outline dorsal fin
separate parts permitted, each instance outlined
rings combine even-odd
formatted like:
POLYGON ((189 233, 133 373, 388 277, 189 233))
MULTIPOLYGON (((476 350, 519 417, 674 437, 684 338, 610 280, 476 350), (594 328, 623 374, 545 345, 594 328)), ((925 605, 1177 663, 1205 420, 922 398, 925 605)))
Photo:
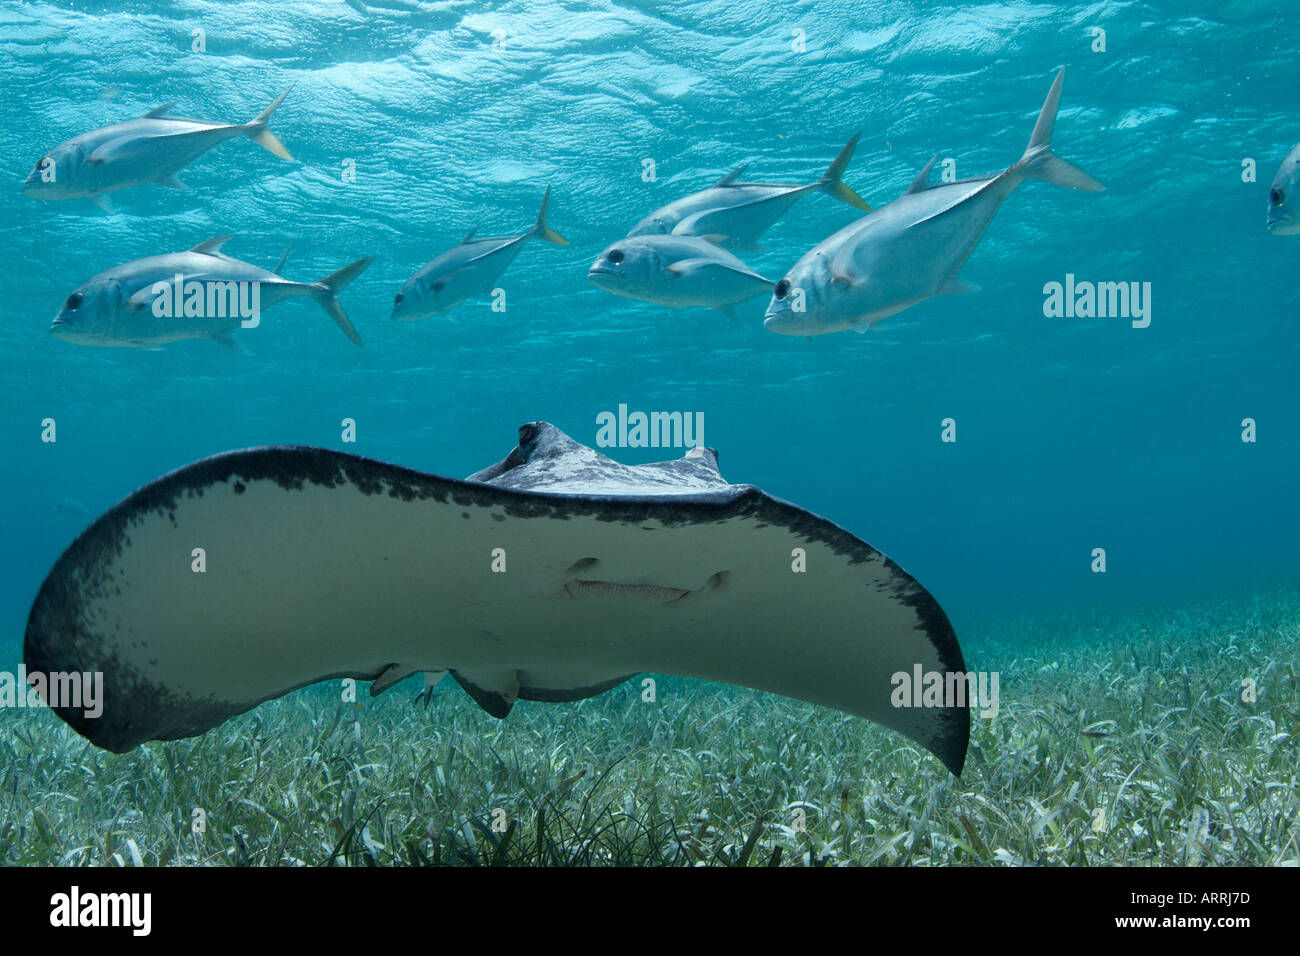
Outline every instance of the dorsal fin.
POLYGON ((188 251, 204 254, 213 255, 218 253, 223 245, 233 237, 233 234, 213 238, 200 243, 188 251))
POLYGON ((474 225, 465 235, 461 242, 463 244, 468 242, 472 239, 475 234, 477 230, 477 225, 474 225))
POLYGON ((176 104, 176 100, 157 107, 144 114, 144 118, 158 118, 167 114, 176 104))
POLYGON ((726 186, 735 184, 747 168, 748 164, 744 164, 726 175, 715 184, 715 187, 726 186))
POLYGON ((925 191, 928 187, 928 182, 931 171, 937 159, 937 153, 930 158, 930 159, 918 175, 911 184, 905 194, 911 194, 925 191))
POLYGON ((284 265, 293 246, 293 243, 291 242, 272 271, 274 274, 279 275, 281 270, 284 265))

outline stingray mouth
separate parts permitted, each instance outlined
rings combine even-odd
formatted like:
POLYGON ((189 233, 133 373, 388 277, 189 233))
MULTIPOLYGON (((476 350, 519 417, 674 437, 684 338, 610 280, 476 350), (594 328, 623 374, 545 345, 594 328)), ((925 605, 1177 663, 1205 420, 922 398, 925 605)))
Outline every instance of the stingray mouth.
MULTIPOLYGON (((625 583, 588 578, 574 578, 565 582, 561 588, 570 599, 581 600, 596 600, 603 599, 666 606, 671 606, 686 600, 723 589, 730 575, 730 571, 720 571, 711 575, 701 587, 694 589, 644 583, 625 583)), ((599 562, 594 558, 585 558, 572 565, 567 573, 590 572, 599 562)))
POLYGON ((627 599, 652 604, 670 605, 695 592, 679 588, 640 584, 625 584, 595 580, 578 580, 567 582, 563 589, 570 598, 582 600, 606 598, 621 600, 627 599))

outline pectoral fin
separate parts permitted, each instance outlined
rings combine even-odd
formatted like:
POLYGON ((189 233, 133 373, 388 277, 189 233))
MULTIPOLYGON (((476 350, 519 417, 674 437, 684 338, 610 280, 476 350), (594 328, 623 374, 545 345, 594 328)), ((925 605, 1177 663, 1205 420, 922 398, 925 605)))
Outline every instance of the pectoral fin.
POLYGON ((829 264, 829 272, 832 285, 841 288, 847 288, 858 282, 861 276, 855 257, 855 247, 852 239, 834 255, 829 264))
POLYGON ((87 161, 93 164, 112 162, 129 162, 135 160, 142 160, 164 143, 171 145, 181 146, 188 138, 209 138, 227 127, 200 126, 199 128, 151 135, 135 133, 117 138, 101 145, 90 154, 87 161))
POLYGON ((664 271, 674 278, 701 277, 705 278, 736 274, 737 270, 730 266, 712 259, 700 257, 689 259, 680 260, 665 267, 664 271))
POLYGON ((672 235, 697 236, 715 244, 720 244, 728 240, 729 236, 718 231, 717 226, 710 222, 710 218, 715 216, 718 210, 714 209, 706 209, 683 218, 672 230, 672 235))
POLYGON ((131 140, 127 137, 119 137, 102 144, 90 153, 86 158, 86 163, 94 165, 98 165, 102 163, 113 155, 120 145, 131 140))
POLYGON ((93 151, 87 158, 87 162, 94 165, 120 160, 130 157, 133 152, 138 151, 140 146, 157 137, 135 133, 130 135, 118 137, 102 144, 93 151))
POLYGON ((153 284, 149 284, 141 288, 126 300, 124 307, 129 310, 136 311, 146 308, 151 307, 154 299, 153 284))

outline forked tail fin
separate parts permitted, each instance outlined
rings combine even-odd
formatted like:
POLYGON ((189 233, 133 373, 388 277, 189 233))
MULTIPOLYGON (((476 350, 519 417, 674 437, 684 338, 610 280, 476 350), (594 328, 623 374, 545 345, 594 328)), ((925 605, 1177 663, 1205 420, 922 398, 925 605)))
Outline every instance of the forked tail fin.
POLYGON ((363 343, 340 303, 337 296, 340 291, 363 272, 373 260, 373 257, 364 257, 342 268, 309 286, 310 293, 314 299, 335 322, 349 339, 360 347, 363 343))
POLYGON ((823 176, 816 185, 818 189, 838 200, 863 211, 871 211, 871 207, 851 188, 842 181, 842 176, 853 154, 861 135, 859 132, 843 148, 827 169, 823 176))
POLYGON ((294 159, 275 134, 270 131, 268 124, 272 115, 281 104, 292 88, 284 91, 274 102, 253 120, 243 126, 247 136, 280 158, 292 161, 294 159))
POLYGON ((1028 176, 1042 179, 1067 188, 1089 191, 1103 191, 1106 187, 1078 167, 1051 152, 1051 138, 1059 106, 1065 71, 1063 66, 1056 76, 1041 110, 1026 150, 1013 169, 1018 169, 1028 176))
POLYGON ((549 185, 546 190, 542 204, 532 234, 548 242, 559 245, 568 245, 568 240, 550 228, 547 223, 547 213, 549 204, 550 188, 549 185))

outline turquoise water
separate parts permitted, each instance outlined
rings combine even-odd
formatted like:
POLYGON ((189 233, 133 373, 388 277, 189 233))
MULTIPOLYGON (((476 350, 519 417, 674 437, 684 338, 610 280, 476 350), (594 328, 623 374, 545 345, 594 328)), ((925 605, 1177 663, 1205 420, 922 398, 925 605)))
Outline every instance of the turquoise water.
MULTIPOLYGON (((215 452, 267 443, 320 444, 459 478, 503 457, 522 422, 546 419, 590 445, 602 410, 699 411, 728 480, 750 483, 835 520, 898 560, 938 598, 956 625, 985 615, 1263 587, 1298 574, 1297 240, 1264 231, 1268 182, 1300 134, 1296 17, 1266 3, 940 6, 905 3, 384 3, 0 4, 1 230, 4 251, 0 623, 15 648, 34 594, 53 561, 92 516, 156 475, 215 452), (954 158, 959 176, 997 172, 1019 158, 1055 69, 1069 66, 1054 145, 1109 187, 1097 196, 1030 181, 1007 201, 961 274, 982 292, 921 303, 867 334, 783 337, 763 330, 764 296, 743 305, 737 317, 616 299, 585 280, 593 258, 647 213, 749 162, 748 179, 797 184, 814 180, 853 132, 863 137, 844 179, 876 207, 899 195, 931 153, 954 158), (341 297, 366 346, 358 350, 306 299, 280 305, 242 338, 251 356, 192 340, 153 351, 86 348, 51 337, 48 325, 69 293, 92 274, 129 259, 182 249, 233 232, 227 253, 269 269, 292 242, 285 275, 312 281, 365 254, 377 260, 341 297), (84 201, 38 201, 18 189, 33 162, 60 141, 175 100, 178 114, 231 123, 249 121, 292 83, 271 127, 299 161, 289 164, 241 138, 213 149, 183 173, 189 192, 144 185, 116 194, 113 216, 84 201), (419 324, 391 322, 392 297, 407 277, 478 224, 481 234, 510 235, 530 227, 545 187, 552 187, 551 223, 571 245, 528 244, 504 277, 505 313, 483 296, 419 324), (1043 286, 1070 273, 1087 280, 1151 282, 1152 323, 1043 317, 1043 286), (957 443, 940 442, 941 420, 956 419, 957 443), (1093 548, 1107 549, 1107 573, 1090 571, 1093 548), (1107 52, 1093 53, 1091 26, 1106 29, 1107 52), (357 443, 341 442, 342 419, 357 421, 357 443), (40 441, 44 418, 57 420, 57 443, 40 441), (1258 442, 1240 440, 1245 417, 1258 422, 1258 442), (1257 161, 1259 182, 1241 181, 1245 158, 1257 161), (642 181, 644 159, 656 161, 657 181, 642 181)), ((859 215, 826 196, 808 196, 779 221, 747 264, 773 280, 817 242, 859 215)), ((650 448, 611 451, 631 464, 664 457, 650 448)))

